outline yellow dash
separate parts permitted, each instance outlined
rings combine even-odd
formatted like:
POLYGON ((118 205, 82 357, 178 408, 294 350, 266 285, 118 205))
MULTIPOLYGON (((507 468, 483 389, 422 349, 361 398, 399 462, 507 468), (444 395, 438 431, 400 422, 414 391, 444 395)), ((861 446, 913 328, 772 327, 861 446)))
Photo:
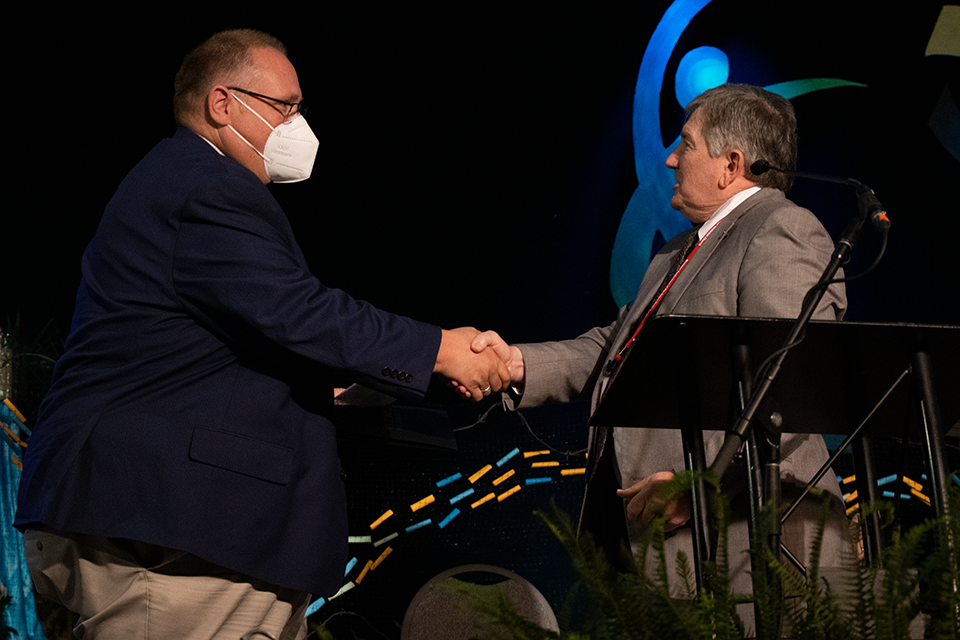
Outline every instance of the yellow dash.
POLYGON ((393 515, 394 515, 392 510, 389 510, 386 512, 370 525, 371 531, 377 527, 381 524, 387 519, 393 515))
POLYGON ((850 515, 854 512, 858 510, 859 506, 858 504, 854 504, 846 510, 846 515, 850 515))
POLYGON ((554 467, 559 466, 559 462, 555 461, 550 461, 546 462, 536 462, 532 463, 531 468, 549 467, 554 467))
POLYGON ((495 486, 500 484, 515 474, 515 471, 512 469, 510 470, 493 481, 493 485, 495 486))
POLYGON ((27 447, 27 443, 21 439, 4 423, 0 422, 0 426, 7 435, 17 444, 23 447, 27 447))
POLYGON ((4 403, 10 410, 14 412, 17 417, 23 422, 26 422, 26 418, 24 416, 8 398, 4 398, 4 403))
POLYGON ((11 455, 10 459, 13 463, 21 472, 23 471, 23 467, 21 462, 17 457, 16 455, 11 455))
POLYGON ((375 570, 386 558, 392 551, 392 547, 387 547, 383 552, 372 565, 369 570, 375 570))
POLYGON ((925 503, 926 505, 930 506, 930 498, 914 488, 911 488, 911 494, 915 496, 925 503))
POLYGON ((411 505, 411 510, 414 512, 434 502, 436 497, 432 494, 425 498, 411 505))
POLYGON ((905 484, 918 491, 922 491, 923 487, 921 484, 905 476, 902 479, 905 484))
POLYGON ((475 502, 470 507, 475 509, 475 508, 496 497, 494 493, 490 493, 483 498, 475 502))
POLYGON ((855 475, 850 475, 852 476, 847 477, 842 480, 842 484, 848 484, 851 482, 855 481, 856 477, 855 475))
POLYGON ((561 475, 565 476, 572 475, 581 475, 585 474, 585 468, 572 468, 570 469, 565 469, 561 470, 561 475))
POLYGON ((478 471, 469 477, 469 482, 472 483, 476 482, 479 478, 486 474, 493 466, 488 464, 478 471))
POLYGON ((542 451, 528 451, 523 454, 525 458, 527 458, 540 455, 545 455, 550 453, 550 451, 546 450, 542 451))
POLYGON ((850 502, 857 499, 858 495, 857 491, 856 490, 844 498, 846 502, 850 502))
POLYGON ((503 500, 512 495, 520 490, 520 485, 515 485, 514 487, 502 494, 497 497, 498 502, 503 500))
POLYGON ((368 560, 366 564, 358 576, 355 580, 355 584, 360 584, 367 573, 371 570, 373 566, 373 560, 368 560))

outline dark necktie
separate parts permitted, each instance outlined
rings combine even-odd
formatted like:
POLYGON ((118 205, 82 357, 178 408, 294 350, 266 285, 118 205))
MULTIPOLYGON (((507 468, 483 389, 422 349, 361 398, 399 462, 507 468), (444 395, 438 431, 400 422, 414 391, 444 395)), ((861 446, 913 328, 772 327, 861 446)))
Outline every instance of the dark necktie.
POLYGON ((684 244, 674 257, 671 266, 660 285, 656 293, 649 304, 641 319, 647 316, 668 287, 674 277, 680 270, 685 261, 692 253, 699 239, 698 231, 694 231, 686 237, 684 244))

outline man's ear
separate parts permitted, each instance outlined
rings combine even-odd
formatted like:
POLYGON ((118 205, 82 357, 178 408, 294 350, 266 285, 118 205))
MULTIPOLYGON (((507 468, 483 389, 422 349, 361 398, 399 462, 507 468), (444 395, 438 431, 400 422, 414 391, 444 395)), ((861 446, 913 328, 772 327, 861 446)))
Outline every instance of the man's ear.
POLYGON ((725 188, 739 179, 745 177, 746 171, 745 159, 743 153, 738 149, 733 149, 725 155, 726 164, 724 165, 721 177, 721 188, 725 188))
POLYGON ((216 85, 211 89, 206 98, 206 105, 207 117, 219 126, 226 126, 232 123, 232 113, 231 96, 229 91, 224 85, 216 85))

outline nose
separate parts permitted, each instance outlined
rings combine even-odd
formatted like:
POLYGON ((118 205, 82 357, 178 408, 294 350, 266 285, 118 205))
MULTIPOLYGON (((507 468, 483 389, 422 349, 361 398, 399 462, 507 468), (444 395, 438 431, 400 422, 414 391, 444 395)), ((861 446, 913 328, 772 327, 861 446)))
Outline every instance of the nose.
POLYGON ((674 150, 666 159, 665 163, 668 168, 675 169, 678 165, 678 156, 674 150))

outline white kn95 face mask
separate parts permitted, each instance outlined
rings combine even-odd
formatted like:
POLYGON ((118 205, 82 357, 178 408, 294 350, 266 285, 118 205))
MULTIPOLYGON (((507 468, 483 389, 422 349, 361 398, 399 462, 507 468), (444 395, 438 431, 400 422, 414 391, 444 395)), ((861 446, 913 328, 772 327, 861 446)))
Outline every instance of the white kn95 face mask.
POLYGON ((244 106, 260 119, 272 132, 268 138, 262 153, 230 125, 227 126, 242 140, 262 157, 267 175, 274 183, 291 183, 305 180, 310 177, 319 145, 318 139, 303 117, 298 115, 274 128, 263 117, 234 94, 231 94, 244 106))

